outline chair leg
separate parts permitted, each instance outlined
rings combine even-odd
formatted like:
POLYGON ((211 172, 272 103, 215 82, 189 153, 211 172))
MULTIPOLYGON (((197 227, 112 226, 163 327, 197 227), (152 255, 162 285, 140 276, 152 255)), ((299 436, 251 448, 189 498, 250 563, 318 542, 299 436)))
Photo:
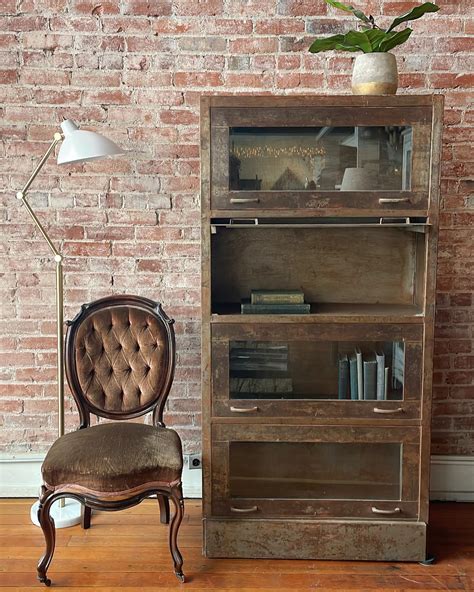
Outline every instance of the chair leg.
POLYGON ((83 529, 89 529, 91 524, 91 508, 85 505, 84 504, 82 511, 82 516, 81 525, 83 529))
POLYGON ((49 587, 51 585, 51 581, 46 575, 54 553, 55 545, 55 528, 54 521, 50 515, 50 508, 55 499, 52 491, 47 489, 45 486, 42 486, 39 502, 38 519, 44 535, 46 545, 46 549, 37 566, 37 572, 39 581, 49 587))
POLYGON ((171 520, 169 535, 169 545, 174 564, 175 576, 184 584, 185 578, 182 570, 183 560, 182 556, 178 548, 177 540, 179 528, 184 515, 184 503, 181 482, 180 484, 172 488, 170 494, 170 498, 173 503, 175 511, 171 520))
POLYGON ((160 511, 160 522, 163 524, 169 524, 170 520, 170 510, 169 501, 168 497, 158 494, 157 497, 159 505, 160 511))

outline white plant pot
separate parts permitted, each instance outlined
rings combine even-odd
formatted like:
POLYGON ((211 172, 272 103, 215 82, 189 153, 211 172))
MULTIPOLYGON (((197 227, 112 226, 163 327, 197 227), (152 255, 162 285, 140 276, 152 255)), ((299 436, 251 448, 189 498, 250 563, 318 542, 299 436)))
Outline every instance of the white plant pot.
POLYGON ((362 95, 392 95, 396 93, 398 85, 398 76, 396 59, 393 53, 375 52, 373 53, 365 53, 357 56, 354 63, 352 79, 352 88, 353 94, 362 95))

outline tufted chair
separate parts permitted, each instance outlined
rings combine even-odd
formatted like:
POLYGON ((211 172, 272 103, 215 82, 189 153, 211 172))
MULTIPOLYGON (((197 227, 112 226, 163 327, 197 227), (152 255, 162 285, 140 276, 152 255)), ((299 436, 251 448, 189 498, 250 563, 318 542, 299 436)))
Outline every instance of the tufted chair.
POLYGON ((111 511, 130 507, 153 495, 158 497, 161 523, 170 523, 169 499, 173 503, 174 511, 169 530, 169 542, 176 575, 183 583, 182 558, 177 545, 177 537, 184 510, 181 481, 183 458, 180 438, 176 432, 165 427, 162 416, 165 403, 173 380, 175 363, 175 342, 172 322, 157 303, 138 296, 111 296, 82 306, 81 311, 68 325, 66 340, 66 376, 80 414, 80 428, 55 440, 42 465, 43 485, 41 491, 38 518, 45 537, 46 550, 37 567, 39 580, 48 586, 52 583, 46 574, 54 553, 55 541, 55 526, 50 514, 51 505, 58 499, 68 497, 77 499, 84 505, 82 527, 90 528, 91 508, 111 511), (132 419, 153 411, 153 425, 120 421, 90 426, 90 413, 107 419, 120 420, 132 419))

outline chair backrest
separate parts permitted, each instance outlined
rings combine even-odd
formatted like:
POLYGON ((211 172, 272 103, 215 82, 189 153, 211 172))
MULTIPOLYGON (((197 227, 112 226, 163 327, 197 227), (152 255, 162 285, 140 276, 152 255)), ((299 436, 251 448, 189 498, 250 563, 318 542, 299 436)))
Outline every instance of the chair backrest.
POLYGON ((83 305, 78 315, 68 323, 66 338, 66 376, 81 417, 81 428, 90 425, 90 413, 110 419, 130 419, 152 411, 154 424, 163 425, 162 412, 173 380, 175 364, 175 340, 172 320, 167 317, 160 304, 140 296, 118 295, 108 297, 83 305))

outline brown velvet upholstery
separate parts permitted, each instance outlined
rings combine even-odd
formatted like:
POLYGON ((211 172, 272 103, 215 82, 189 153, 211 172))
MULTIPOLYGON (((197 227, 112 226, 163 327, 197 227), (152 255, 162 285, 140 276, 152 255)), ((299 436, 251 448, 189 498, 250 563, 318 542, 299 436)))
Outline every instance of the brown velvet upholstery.
POLYGON ((120 493, 149 483, 160 482, 165 484, 180 481, 182 466, 182 455, 180 438, 175 431, 165 428, 135 423, 116 422, 95 426, 69 433, 60 438, 52 445, 42 465, 43 481, 52 489, 68 484, 97 493, 120 493))
POLYGON ((164 380, 163 366, 167 363, 166 336, 163 325, 155 318, 141 309, 123 306, 99 310, 85 319, 77 332, 75 344, 75 357, 77 376, 84 396, 95 408, 110 412, 131 412, 147 406, 156 396, 164 380))

